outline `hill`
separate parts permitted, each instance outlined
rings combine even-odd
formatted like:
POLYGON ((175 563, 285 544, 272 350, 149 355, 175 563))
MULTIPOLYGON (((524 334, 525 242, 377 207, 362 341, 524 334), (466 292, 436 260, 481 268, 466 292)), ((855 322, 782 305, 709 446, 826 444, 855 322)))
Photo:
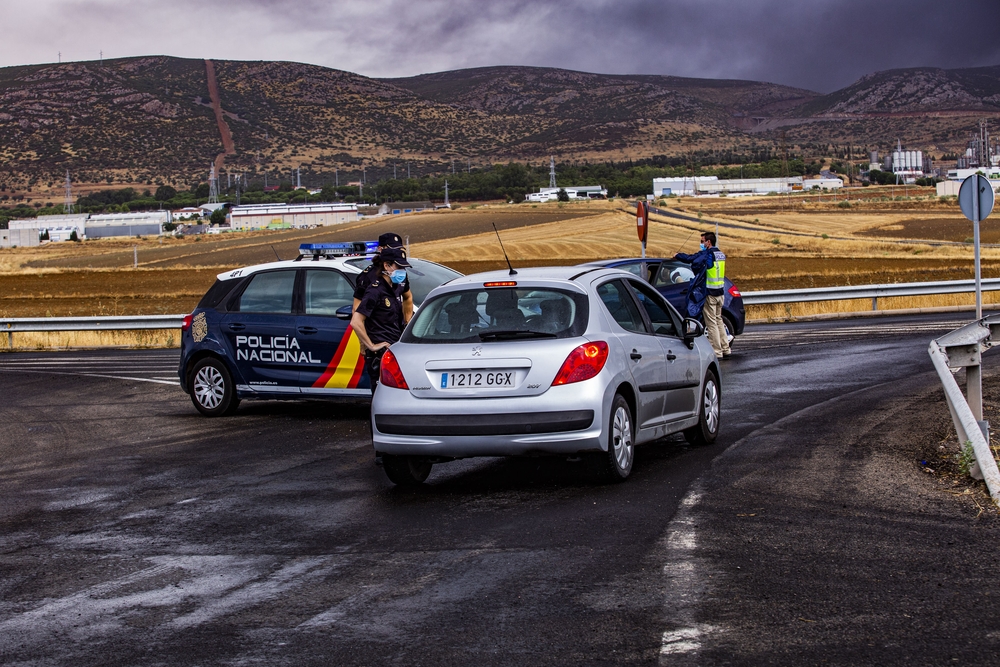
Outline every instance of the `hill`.
POLYGON ((899 137, 912 149, 959 151, 979 116, 1000 114, 1000 66, 960 70, 914 69, 874 73, 829 96, 770 83, 641 75, 609 75, 530 67, 488 67, 394 79, 374 79, 339 70, 290 62, 207 61, 154 56, 113 60, 0 68, 0 200, 9 193, 32 191, 57 199, 67 169, 76 183, 186 186, 205 181, 210 163, 218 159, 224 171, 288 180, 296 167, 309 184, 358 179, 364 166, 368 183, 392 173, 393 164, 409 163, 415 174, 444 170, 452 159, 479 165, 510 161, 541 161, 552 155, 563 161, 601 161, 717 152, 778 143, 784 131, 790 144, 825 155, 829 144, 887 149, 899 137), (232 135, 234 153, 218 158, 225 151, 216 113, 232 135), (208 70, 213 67, 218 89, 210 91, 208 70))

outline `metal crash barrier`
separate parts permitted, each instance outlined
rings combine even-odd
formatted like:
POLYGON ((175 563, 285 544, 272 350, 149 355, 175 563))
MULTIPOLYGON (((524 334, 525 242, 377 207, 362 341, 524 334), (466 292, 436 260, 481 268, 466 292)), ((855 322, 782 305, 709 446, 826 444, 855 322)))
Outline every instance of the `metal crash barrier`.
POLYGON ((13 349, 13 334, 20 332, 54 332, 77 331, 122 330, 180 329, 184 315, 139 315, 131 316, 83 317, 0 318, 0 330, 7 333, 8 349, 13 349))
MULTIPOLYGON (((1000 505, 1000 471, 989 444, 989 424, 983 417, 981 358, 982 352, 991 348, 994 341, 1000 342, 1000 315, 994 315, 971 323, 930 342, 929 353, 943 386, 950 411, 961 446, 970 443, 975 456, 976 465, 995 503, 1000 505), (966 395, 963 394, 953 374, 962 368, 966 369, 966 395)), ((972 469, 973 476, 978 477, 972 469)))

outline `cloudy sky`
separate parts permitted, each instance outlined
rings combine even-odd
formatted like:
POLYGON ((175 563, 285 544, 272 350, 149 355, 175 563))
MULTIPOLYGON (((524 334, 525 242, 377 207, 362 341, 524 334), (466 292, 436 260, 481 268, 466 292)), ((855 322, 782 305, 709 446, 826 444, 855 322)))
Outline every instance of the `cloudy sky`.
POLYGON ((196 58, 301 61, 383 78, 489 65, 535 65, 605 73, 633 73, 762 80, 827 92, 848 85, 865 73, 892 68, 926 66, 953 68, 1000 64, 1000 0, 517 0, 0 0, 5 29, 0 45, 1 66, 62 61, 118 57, 157 54, 196 58))

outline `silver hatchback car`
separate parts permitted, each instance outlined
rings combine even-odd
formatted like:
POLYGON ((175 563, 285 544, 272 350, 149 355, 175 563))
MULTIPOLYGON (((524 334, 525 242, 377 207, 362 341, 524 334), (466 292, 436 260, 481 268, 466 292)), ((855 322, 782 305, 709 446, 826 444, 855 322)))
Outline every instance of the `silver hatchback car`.
POLYGON ((631 273, 616 269, 577 266, 522 269, 512 276, 506 271, 475 274, 455 279, 432 290, 397 342, 386 352, 381 365, 381 380, 371 404, 374 447, 390 480, 399 485, 421 484, 427 477, 433 464, 465 457, 595 453, 610 480, 623 481, 633 470, 634 446, 681 431, 691 443, 714 442, 720 426, 720 374, 716 358, 699 322, 681 317, 654 288, 631 273))

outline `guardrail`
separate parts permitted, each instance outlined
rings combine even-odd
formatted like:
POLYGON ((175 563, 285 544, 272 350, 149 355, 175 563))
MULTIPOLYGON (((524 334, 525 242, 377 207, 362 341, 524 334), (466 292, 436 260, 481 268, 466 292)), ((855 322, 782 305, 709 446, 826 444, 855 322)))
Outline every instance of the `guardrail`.
POLYGON ((0 331, 7 333, 9 349, 13 349, 13 334, 17 332, 53 332, 76 331, 125 330, 161 329, 180 329, 184 315, 138 315, 134 316, 76 317, 10 318, 0 318, 0 331))
POLYGON ((1000 505, 1000 471, 989 444, 989 423, 983 419, 981 356, 983 351, 990 349, 994 341, 1000 342, 1000 316, 990 316, 964 326, 934 340, 929 344, 929 353, 943 386, 960 445, 971 444, 975 457, 977 470, 969 470, 973 477, 984 479, 994 502, 1000 505), (953 374, 962 368, 966 369, 966 397, 962 392, 953 374))
MULTIPOLYGON (((872 299, 872 310, 878 310, 878 298, 943 294, 972 293, 975 289, 974 280, 887 284, 747 292, 742 294, 744 305, 754 305, 860 299, 872 299)), ((89 317, 11 318, 0 318, 0 331, 8 334, 8 347, 13 349, 13 333, 20 332, 74 331, 164 329, 180 329, 184 314, 170 315, 152 315, 89 317)), ((1000 278, 982 279, 982 291, 1000 291, 1000 278)))
MULTIPOLYGON (((965 293, 973 293, 975 289, 975 280, 927 282, 865 285, 804 289, 760 291, 743 293, 744 305, 753 305, 859 299, 872 299, 872 310, 878 310, 878 298, 965 293)), ((982 291, 1000 291, 1000 279, 982 279, 982 291)))

